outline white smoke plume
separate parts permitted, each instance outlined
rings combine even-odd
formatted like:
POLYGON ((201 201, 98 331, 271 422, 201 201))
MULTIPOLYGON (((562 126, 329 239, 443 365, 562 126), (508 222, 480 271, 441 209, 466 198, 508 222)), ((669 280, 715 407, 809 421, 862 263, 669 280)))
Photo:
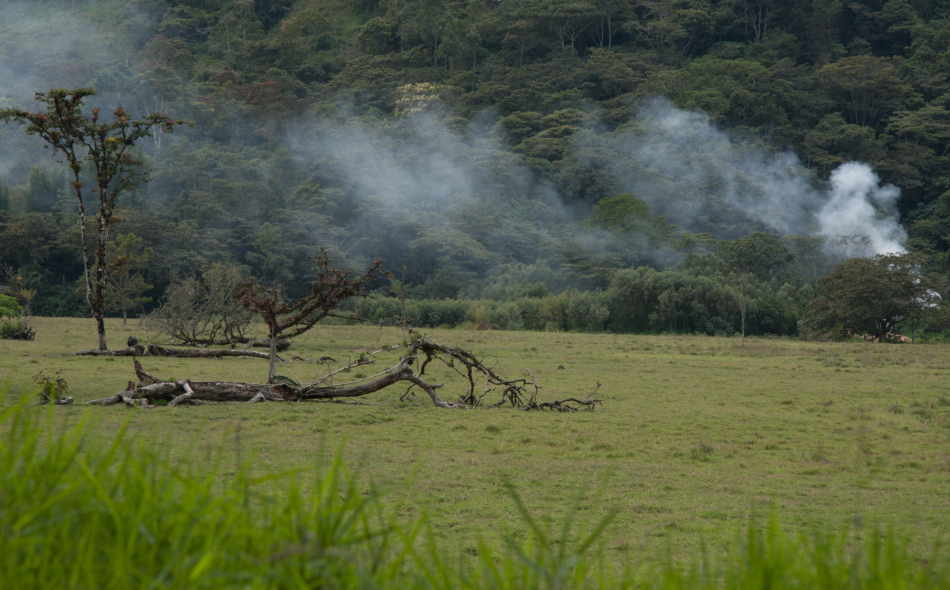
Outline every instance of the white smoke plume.
POLYGON ((892 185, 880 186, 880 179, 866 163, 846 162, 832 173, 829 183, 819 183, 793 152, 774 152, 764 143, 737 139, 716 127, 704 113, 679 109, 664 99, 656 99, 641 109, 636 120, 618 132, 620 157, 614 168, 625 189, 646 200, 657 213, 665 214, 672 221, 693 231, 711 231, 721 237, 742 233, 736 221, 743 218, 767 231, 783 234, 812 233, 834 240, 847 236, 867 236, 875 253, 903 252, 901 242, 907 236, 897 221, 896 204, 901 191, 892 185))
POLYGON ((821 234, 832 239, 842 236, 862 235, 868 237, 874 251, 879 254, 904 252, 901 242, 906 238, 906 233, 893 216, 881 215, 880 210, 893 211, 901 191, 893 185, 880 186, 880 179, 866 163, 850 162, 839 166, 830 176, 831 191, 829 199, 817 214, 821 234))

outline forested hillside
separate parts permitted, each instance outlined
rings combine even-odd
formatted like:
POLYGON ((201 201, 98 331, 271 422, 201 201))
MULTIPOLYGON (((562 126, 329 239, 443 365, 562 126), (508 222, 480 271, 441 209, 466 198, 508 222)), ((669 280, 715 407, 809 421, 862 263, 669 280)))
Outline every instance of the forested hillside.
MULTIPOLYGON (((159 303, 172 280, 201 273, 214 264, 239 265, 263 282, 297 294, 314 278, 309 257, 324 246, 341 266, 365 266, 374 253, 402 283, 380 282, 378 294, 409 296, 420 324, 478 322, 508 328, 724 331, 739 329, 739 301, 751 300, 752 331, 792 334, 820 276, 843 257, 904 250, 921 252, 937 270, 947 271, 950 222, 950 3, 923 0, 470 0, 10 0, 0 2, 0 107, 30 107, 34 91, 92 86, 100 92, 87 102, 108 111, 120 105, 139 116, 156 111, 195 122, 191 128, 150 138, 140 146, 154 180, 125 199, 115 231, 137 253, 148 290, 144 310, 159 303)), ((37 292, 31 311, 41 315, 79 315, 88 311, 75 282, 82 272, 76 215, 64 167, 17 125, 0 127, 0 257, 8 282, 18 275, 37 292)), ((361 302, 363 313, 382 319, 398 313, 396 299, 361 302)))

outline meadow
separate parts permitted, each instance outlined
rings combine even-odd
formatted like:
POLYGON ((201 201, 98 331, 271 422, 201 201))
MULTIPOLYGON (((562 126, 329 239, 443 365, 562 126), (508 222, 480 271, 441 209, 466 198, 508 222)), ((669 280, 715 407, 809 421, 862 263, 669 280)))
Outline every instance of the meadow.
MULTIPOLYGON (((77 403, 54 409, 56 429, 64 430, 88 414, 94 434, 109 440, 126 424, 129 439, 153 447, 177 463, 199 471, 221 458, 220 479, 234 477, 246 463, 251 477, 326 464, 339 451, 364 491, 377 487, 397 519, 426 515, 434 536, 449 554, 475 554, 480 541, 525 540, 528 527, 506 487, 510 483, 539 521, 554 525, 573 513, 583 532, 614 511, 615 518, 602 537, 607 560, 622 566, 665 555, 691 562, 703 552, 724 553, 749 521, 765 523, 773 509, 787 532, 846 531, 859 538, 865 530, 893 530, 907 539, 911 552, 923 557, 947 537, 950 473, 950 346, 935 344, 812 343, 789 340, 667 336, 444 330, 428 330, 432 340, 469 349, 511 377, 535 373, 544 399, 585 395, 601 383, 602 408, 571 414, 524 412, 513 409, 438 410, 423 396, 400 403, 404 388, 392 388, 363 399, 368 406, 319 403, 228 405, 144 409, 83 407, 82 402, 116 393, 134 378, 131 359, 58 356, 95 345, 92 320, 36 318, 36 342, 0 341, 0 376, 14 392, 24 391, 38 371, 62 372, 77 403)), ((284 356, 345 358, 404 340, 404 333, 393 328, 322 326, 296 340, 284 356)), ((265 359, 183 359, 143 357, 145 370, 160 377, 261 381, 267 376, 265 359)), ((446 366, 430 369, 430 381, 446 383, 439 395, 450 401, 463 391, 462 381, 446 366)), ((108 321, 110 343, 115 347, 132 333, 145 340, 137 322, 108 321)), ((326 370, 319 365, 297 361, 284 364, 280 371, 306 380, 326 370)), ((352 378, 372 374, 396 362, 398 350, 371 366, 351 370, 352 378)))

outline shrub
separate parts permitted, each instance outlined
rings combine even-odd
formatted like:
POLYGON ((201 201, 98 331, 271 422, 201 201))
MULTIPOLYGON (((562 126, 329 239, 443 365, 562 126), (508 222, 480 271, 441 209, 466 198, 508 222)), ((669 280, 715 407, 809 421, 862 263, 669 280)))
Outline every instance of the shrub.
POLYGON ((3 318, 0 322, 0 339, 11 340, 18 340, 31 341, 35 339, 35 329, 31 327, 27 318, 3 318))
POLYGON ((9 317, 18 317, 22 312, 22 307, 14 297, 0 294, 0 318, 9 317))
POLYGON ((720 317, 714 317, 704 322, 705 333, 710 336, 720 335, 727 336, 732 336, 735 332, 735 331, 731 323, 720 317))

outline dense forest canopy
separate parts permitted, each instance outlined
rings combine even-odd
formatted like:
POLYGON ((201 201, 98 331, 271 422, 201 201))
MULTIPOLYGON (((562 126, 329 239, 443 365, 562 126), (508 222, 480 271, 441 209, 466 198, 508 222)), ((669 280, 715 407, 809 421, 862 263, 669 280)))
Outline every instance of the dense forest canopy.
MULTIPOLYGON (((478 322, 509 328, 726 331, 739 328, 736 300, 752 298, 752 331, 793 334, 802 310, 816 294, 817 279, 840 259, 905 250, 920 252, 932 267, 946 273, 950 246, 950 4, 925 0, 469 0, 0 0, 0 107, 31 108, 33 92, 92 85, 100 92, 86 102, 107 112, 120 105, 139 116, 158 111, 195 124, 173 135, 158 133, 140 145, 154 180, 124 199, 116 231, 150 249, 140 268, 151 290, 140 298, 156 306, 173 279, 204 273, 215 264, 238 265, 265 284, 279 284, 290 294, 305 292, 315 270, 309 258, 324 247, 341 266, 363 267, 375 253, 399 281, 379 283, 378 294, 411 298, 419 324, 478 322)), ((14 125, 0 128, 0 259, 8 281, 17 274, 38 291, 32 312, 47 315, 87 314, 75 282, 82 272, 75 215, 64 167, 14 125)), ((360 309, 379 320, 395 313, 394 300, 379 298, 360 309)))

